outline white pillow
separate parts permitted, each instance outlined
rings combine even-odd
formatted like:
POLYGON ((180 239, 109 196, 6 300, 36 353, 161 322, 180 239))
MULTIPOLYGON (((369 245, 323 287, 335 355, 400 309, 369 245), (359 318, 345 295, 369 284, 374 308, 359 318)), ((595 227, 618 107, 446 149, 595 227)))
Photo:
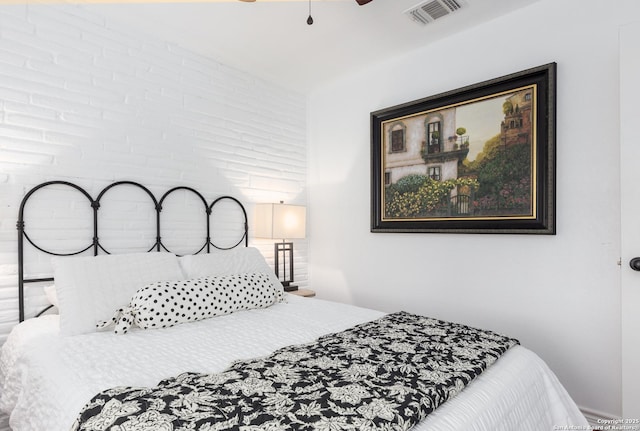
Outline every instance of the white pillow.
POLYGON ((56 307, 59 307, 59 304, 55 287, 55 285, 48 285, 43 287, 44 292, 46 296, 46 297, 50 304, 56 307))
POLYGON ((275 275, 274 271, 267 263, 260 251, 253 247, 237 247, 230 250, 215 250, 210 253, 204 253, 196 255, 187 255, 179 258, 180 265, 187 279, 251 273, 262 273, 268 275, 274 287, 278 293, 278 301, 281 301, 284 297, 282 285, 275 275))
POLYGON ((75 257, 53 257, 52 262, 59 305, 60 325, 60 334, 70 335, 94 332, 98 322, 110 319, 116 309, 125 307, 138 289, 153 282, 161 280, 171 281, 184 279, 177 257, 170 253, 157 252, 75 257))
POLYGON ((124 335, 133 324, 144 329, 172 327, 177 324, 196 321, 244 310, 269 307, 277 301, 277 293, 268 276, 263 273, 252 273, 215 277, 206 277, 195 279, 167 282, 156 282, 143 287, 136 292, 127 307, 118 310, 113 318, 109 321, 101 323, 100 327, 105 328, 115 324, 115 333, 124 335))

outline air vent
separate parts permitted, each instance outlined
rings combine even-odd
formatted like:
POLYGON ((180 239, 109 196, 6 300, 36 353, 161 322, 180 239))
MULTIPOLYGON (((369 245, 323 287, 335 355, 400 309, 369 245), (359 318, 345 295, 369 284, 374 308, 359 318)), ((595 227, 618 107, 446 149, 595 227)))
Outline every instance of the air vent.
POLYGON ((427 0, 405 11, 404 13, 417 23, 423 25, 427 24, 445 16, 462 8, 465 3, 460 0, 427 0))

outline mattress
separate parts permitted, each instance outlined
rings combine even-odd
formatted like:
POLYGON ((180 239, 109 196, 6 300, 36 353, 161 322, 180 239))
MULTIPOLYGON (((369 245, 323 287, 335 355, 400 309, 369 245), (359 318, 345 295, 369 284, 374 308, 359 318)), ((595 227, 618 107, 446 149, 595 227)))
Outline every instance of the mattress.
MULTIPOLYGON (((0 410, 10 416, 10 426, 14 431, 69 430, 83 406, 100 391, 117 386, 155 386, 160 380, 189 371, 209 373, 221 372, 235 360, 264 356, 281 347, 309 342, 324 334, 341 331, 358 324, 384 316, 381 312, 333 302, 287 295, 287 301, 264 309, 247 310, 196 322, 160 329, 145 330, 135 329, 124 335, 117 335, 112 332, 99 332, 70 336, 59 335, 59 316, 51 315, 28 320, 16 326, 3 346, 0 358, 0 410)), ((525 347, 516 346, 503 355, 498 361, 472 382, 458 395, 441 406, 414 429, 419 431, 474 430, 504 430, 533 431, 558 429, 564 426, 587 427, 587 422, 553 373, 539 357, 525 347)))

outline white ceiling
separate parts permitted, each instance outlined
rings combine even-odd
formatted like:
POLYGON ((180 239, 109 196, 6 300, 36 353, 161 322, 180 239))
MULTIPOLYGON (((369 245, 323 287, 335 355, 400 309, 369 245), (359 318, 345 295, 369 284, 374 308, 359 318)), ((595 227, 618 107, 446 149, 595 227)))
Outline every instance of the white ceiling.
POLYGON ((464 8, 424 26, 418 25, 402 13, 422 0, 375 0, 361 7, 354 0, 312 0, 311 7, 314 24, 310 26, 306 23, 309 12, 309 2, 305 0, 273 1, 261 0, 251 3, 238 1, 202 0, 187 2, 161 0, 158 2, 126 3, 93 3, 85 6, 104 15, 108 22, 123 24, 161 40, 171 42, 227 65, 250 73, 266 80, 302 93, 307 93, 344 73, 355 71, 380 60, 404 53, 528 5, 538 0, 463 0, 464 8))

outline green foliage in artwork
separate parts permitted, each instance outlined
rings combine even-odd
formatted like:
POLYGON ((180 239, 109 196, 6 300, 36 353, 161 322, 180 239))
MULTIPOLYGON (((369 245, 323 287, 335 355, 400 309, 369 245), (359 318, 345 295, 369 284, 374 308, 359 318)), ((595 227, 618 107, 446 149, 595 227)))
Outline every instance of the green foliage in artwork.
POLYGON ((408 175, 403 177, 394 184, 390 185, 389 187, 400 193, 416 192, 427 183, 430 179, 428 176, 415 174, 416 175, 408 175))
POLYGON ((388 217, 401 218, 412 218, 426 216, 439 207, 446 204, 446 199, 451 191, 458 186, 467 186, 474 190, 479 187, 479 183, 475 179, 467 178, 460 178, 443 181, 436 181, 425 175, 408 175, 399 180, 397 183, 387 186, 385 193, 385 213, 388 217))
POLYGON ((511 102, 507 100, 507 101, 504 102, 502 106, 503 108, 503 113, 506 115, 512 114, 514 110, 512 102, 511 102))
POLYGON ((488 157, 490 158, 495 155, 501 142, 500 139, 500 134, 498 134, 486 141, 484 145, 482 150, 478 153, 473 161, 466 159, 463 162, 463 173, 474 172, 482 164, 484 159, 488 157))
POLYGON ((531 157, 529 145, 514 145, 500 151, 497 149, 478 167, 477 174, 481 186, 478 192, 480 196, 487 194, 498 193, 503 189, 505 185, 511 182, 518 182, 525 178, 530 178, 530 173, 531 157))
POLYGON ((504 146, 500 139, 500 135, 496 135, 485 143, 483 149, 476 157, 474 161, 465 160, 460 169, 460 175, 472 175, 476 177, 481 186, 477 190, 474 208, 480 213, 484 212, 490 213, 498 209, 528 209, 531 204, 531 145, 524 144, 504 146))

